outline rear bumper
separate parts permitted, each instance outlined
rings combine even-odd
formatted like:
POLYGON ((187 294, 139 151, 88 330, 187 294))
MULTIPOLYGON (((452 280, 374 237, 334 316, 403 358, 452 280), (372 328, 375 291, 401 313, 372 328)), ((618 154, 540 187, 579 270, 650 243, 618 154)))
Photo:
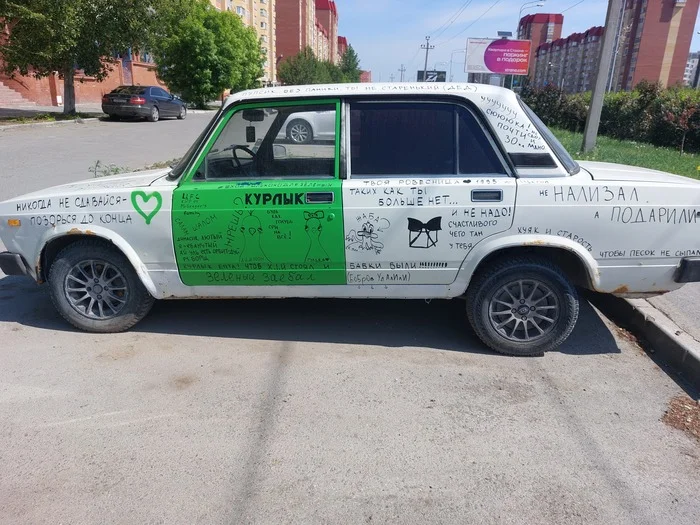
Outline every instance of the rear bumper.
POLYGON ((102 111, 107 114, 111 114, 121 116, 129 116, 134 117, 136 116, 145 117, 150 116, 151 108, 147 106, 106 104, 102 104, 102 111))
POLYGON ((682 259, 679 266, 674 274, 674 282, 679 283, 683 283, 700 282, 700 257, 687 257, 682 259))
POLYGON ((0 270, 7 275, 28 275, 27 267, 22 257, 18 254, 7 252, 2 252, 0 255, 0 270))

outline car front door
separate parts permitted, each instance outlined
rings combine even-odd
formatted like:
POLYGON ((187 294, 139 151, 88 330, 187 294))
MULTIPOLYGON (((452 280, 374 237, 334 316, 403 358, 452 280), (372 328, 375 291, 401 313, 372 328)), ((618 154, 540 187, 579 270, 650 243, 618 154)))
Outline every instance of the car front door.
POLYGON ((321 100, 312 102, 286 102, 239 106, 228 110, 190 170, 173 194, 173 235, 177 265, 183 283, 190 286, 251 286, 326 285, 346 283, 341 181, 339 177, 340 147, 340 103, 336 100, 321 100), (307 111, 318 111, 331 114, 337 129, 330 144, 287 144, 278 137, 282 124, 295 114, 307 111))
POLYGON ((177 116, 179 113, 179 109, 172 96, 168 92, 163 89, 158 87, 155 87, 150 89, 152 94, 157 100, 160 108, 161 116, 168 117, 177 116))
POLYGON ((465 105, 442 101, 388 100, 350 102, 350 155, 349 178, 344 185, 344 196, 348 284, 373 285, 448 285, 455 281, 464 260, 478 243, 490 236, 507 230, 512 226, 516 193, 515 179, 509 177, 507 165, 487 130, 474 111, 465 105))

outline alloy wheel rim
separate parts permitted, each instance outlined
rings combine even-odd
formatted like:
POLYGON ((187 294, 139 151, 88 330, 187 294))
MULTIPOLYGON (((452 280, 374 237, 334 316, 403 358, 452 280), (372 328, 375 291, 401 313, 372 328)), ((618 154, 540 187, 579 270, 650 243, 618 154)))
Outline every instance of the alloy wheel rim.
POLYGON ((290 131, 290 136, 294 142, 304 142, 308 139, 309 133, 307 127, 303 124, 295 124, 290 131))
POLYGON ((488 305, 488 314, 491 325, 501 336, 510 341, 517 342, 532 342, 543 338, 553 330, 561 314, 561 310, 558 298, 551 288, 541 281, 532 279, 520 279, 507 283, 496 291, 491 298, 488 305))
POLYGON ((64 282, 64 293, 68 301, 77 312, 90 319, 107 320, 118 316, 127 304, 129 295, 128 284, 122 272, 112 265, 103 261, 90 259, 82 261, 74 265, 68 273, 64 282))
POLYGON ((159 113, 157 108, 155 106, 152 110, 152 117, 154 120, 158 119, 159 113))

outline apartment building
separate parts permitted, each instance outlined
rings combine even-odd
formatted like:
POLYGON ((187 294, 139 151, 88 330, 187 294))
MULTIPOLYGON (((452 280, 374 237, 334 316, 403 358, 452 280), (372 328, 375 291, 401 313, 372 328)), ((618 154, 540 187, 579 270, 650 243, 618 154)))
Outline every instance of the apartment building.
POLYGON ((276 0, 277 30, 277 53, 280 62, 287 58, 292 57, 308 46, 319 59, 339 63, 341 56, 347 48, 347 38, 338 35, 338 22, 339 18, 337 6, 334 0, 276 0))
POLYGON ((683 80, 684 85, 695 88, 697 88, 700 80, 699 75, 700 71, 698 67, 700 60, 700 52, 693 52, 689 54, 684 73, 683 80))
POLYGON ((540 45, 552 42, 561 38, 563 22, 564 18, 562 14, 552 14, 538 13, 523 17, 519 22, 517 35, 519 39, 531 40, 530 61, 530 65, 529 76, 531 80, 535 78, 536 72, 536 60, 535 62, 536 51, 540 45))
POLYGON ((218 9, 234 12, 239 16, 245 25, 255 29, 261 42, 261 47, 266 59, 263 65, 264 74, 261 80, 264 83, 275 83, 277 75, 277 66, 276 11, 276 0, 210 0, 211 4, 218 9))
POLYGON ((604 28, 600 26, 589 29, 583 33, 575 33, 566 38, 561 38, 549 43, 542 44, 536 49, 534 85, 540 87, 550 84, 558 87, 568 93, 584 92, 592 89, 596 74, 598 61, 604 28))

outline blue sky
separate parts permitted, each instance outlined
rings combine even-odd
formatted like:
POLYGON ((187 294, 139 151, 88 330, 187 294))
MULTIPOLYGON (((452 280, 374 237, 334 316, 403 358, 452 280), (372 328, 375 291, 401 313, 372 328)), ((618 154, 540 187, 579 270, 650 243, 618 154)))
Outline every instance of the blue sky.
MULTIPOLYGON (((400 64, 406 65, 408 79, 415 80, 417 70, 423 68, 425 56, 420 47, 427 35, 433 35, 430 42, 437 46, 430 52, 428 69, 433 68, 437 63, 438 69, 449 70, 449 60, 453 59, 453 73, 455 82, 466 80, 464 69, 464 53, 450 53, 455 50, 464 49, 467 37, 496 37, 498 31, 511 31, 516 34, 519 10, 526 0, 473 0, 455 22, 440 34, 439 28, 453 16, 468 0, 336 0, 339 13, 339 33, 347 38, 359 55, 362 68, 372 70, 373 81, 389 81, 392 73, 398 81, 400 64)), ((523 10, 523 14, 564 12, 563 37, 575 32, 581 32, 593 26, 605 24, 608 0, 540 0, 546 5, 523 10)), ((691 51, 700 49, 700 37, 695 33, 691 51)), ((700 28, 696 22, 696 33, 700 28)))

